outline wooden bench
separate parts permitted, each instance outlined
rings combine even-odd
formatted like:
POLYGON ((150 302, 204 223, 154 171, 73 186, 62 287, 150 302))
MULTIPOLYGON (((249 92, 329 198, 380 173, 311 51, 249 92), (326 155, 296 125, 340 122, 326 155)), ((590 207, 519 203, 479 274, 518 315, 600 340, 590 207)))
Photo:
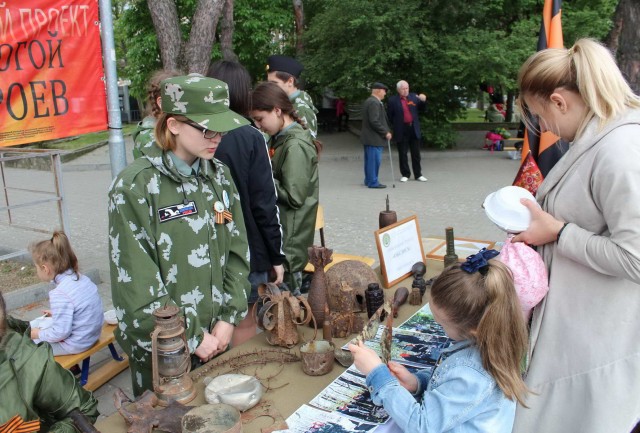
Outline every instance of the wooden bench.
POLYGON ((93 391, 97 389, 116 375, 128 367, 128 357, 119 355, 113 343, 115 342, 114 331, 117 326, 104 323, 101 334, 97 342, 89 349, 79 354, 54 356, 54 358, 64 369, 69 369, 81 362, 82 364, 80 382, 83 387, 88 390, 93 391), (91 377, 89 378, 90 356, 106 347, 107 345, 113 359, 92 372, 91 377))
POLYGON ((507 152, 509 158, 515 160, 520 159, 521 155, 521 151, 523 143, 524 138, 511 138, 503 140, 504 145, 502 149, 503 152, 507 152))
POLYGON ((502 140, 504 141, 504 145, 503 150, 518 150, 522 148, 524 142, 524 138, 510 138, 502 140))

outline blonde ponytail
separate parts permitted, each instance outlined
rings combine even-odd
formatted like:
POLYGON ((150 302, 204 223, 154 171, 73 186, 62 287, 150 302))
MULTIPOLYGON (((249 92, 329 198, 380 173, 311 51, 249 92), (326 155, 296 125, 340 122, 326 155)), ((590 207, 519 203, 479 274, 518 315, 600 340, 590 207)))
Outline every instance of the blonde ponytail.
POLYGON ((610 50, 593 39, 579 39, 570 50, 571 57, 575 66, 575 73, 579 92, 587 106, 600 121, 601 127, 630 107, 640 108, 640 98, 635 95, 619 69, 610 50))
POLYGON ((524 405, 524 400, 527 390, 520 373, 520 365, 527 348, 527 332, 511 273, 507 266, 495 259, 487 261, 486 274, 478 270, 470 273, 464 270, 457 264, 446 269, 436 280, 431 289, 431 301, 446 312, 447 316, 456 327, 459 334, 464 338, 474 340, 479 350, 484 368, 495 379, 498 386, 507 397, 524 405))
POLYGON ((38 264, 46 263, 52 266, 52 269, 57 275, 71 269, 77 276, 78 272, 78 261, 76 255, 71 246, 68 238, 63 231, 55 231, 52 235, 51 239, 42 241, 30 246, 30 252, 35 263, 38 264))
POLYGON ((587 122, 594 117, 598 118, 600 129, 629 108, 640 108, 640 97, 635 95, 620 71, 611 52, 596 40, 584 38, 579 40, 569 49, 546 49, 533 54, 521 67, 518 76, 518 85, 520 93, 518 103, 521 113, 528 113, 524 98, 535 98, 548 105, 550 95, 560 88, 575 92, 582 98, 588 110, 576 135, 576 139, 583 132, 587 122))
POLYGON ((512 275, 507 266, 497 260, 490 260, 488 270, 484 280, 484 288, 487 294, 487 305, 476 329, 476 341, 482 358, 483 366, 494 378, 503 392, 509 399, 516 400, 524 406, 523 400, 527 390, 520 373, 520 364, 526 352, 528 342, 526 325, 523 318, 519 301, 516 294, 512 275))

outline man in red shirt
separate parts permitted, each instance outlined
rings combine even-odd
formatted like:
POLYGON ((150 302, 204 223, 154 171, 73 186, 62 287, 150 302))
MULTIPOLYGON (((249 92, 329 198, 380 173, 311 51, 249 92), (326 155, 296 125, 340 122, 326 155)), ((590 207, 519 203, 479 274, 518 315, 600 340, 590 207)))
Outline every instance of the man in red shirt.
POLYGON ((419 181, 426 182, 427 178, 422 175, 420 158, 421 133, 420 129, 419 112, 426 110, 426 95, 422 93, 418 94, 409 92, 409 85, 406 81, 402 80, 397 83, 398 94, 389 98, 387 111, 389 120, 392 126, 393 132, 393 138, 398 148, 401 177, 400 182, 406 182, 411 176, 411 171, 408 162, 408 152, 410 149, 413 174, 415 179, 419 181))

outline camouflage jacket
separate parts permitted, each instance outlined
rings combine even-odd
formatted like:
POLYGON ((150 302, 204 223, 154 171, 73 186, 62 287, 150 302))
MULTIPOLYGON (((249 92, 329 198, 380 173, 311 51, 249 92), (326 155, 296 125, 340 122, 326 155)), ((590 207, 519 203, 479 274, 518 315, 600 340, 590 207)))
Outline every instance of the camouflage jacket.
POLYGON ((318 155, 308 130, 303 129, 299 124, 295 124, 271 139, 272 165, 283 232, 283 247, 286 257, 285 269, 289 272, 295 272, 303 270, 308 261, 308 255, 307 248, 312 246, 314 237, 316 216, 319 199, 318 155))
POLYGON ((146 116, 142 121, 138 123, 137 128, 132 137, 134 142, 134 147, 132 151, 133 159, 137 159, 143 155, 142 148, 148 148, 154 145, 154 131, 156 123, 155 117, 151 116, 146 116))
POLYGON ((304 121, 311 134, 314 139, 317 137, 317 132, 318 128, 317 123, 317 115, 318 111, 314 105, 312 99, 308 93, 302 90, 298 90, 290 95, 289 98, 295 108, 300 119, 304 121))
POLYGON ((67 413, 76 408, 94 423, 98 416, 98 402, 92 393, 82 388, 71 373, 63 368, 55 361, 48 343, 34 344, 30 337, 28 323, 9 318, 9 327, 0 344, 0 418, 0 428, 15 415, 26 421, 39 419, 41 423, 40 432, 73 433, 77 431, 67 413))
POLYGON ((247 298, 250 288, 247 278, 249 273, 249 253, 244 222, 239 197, 227 167, 214 158, 211 162, 201 158, 199 174, 185 177, 178 172, 170 157, 157 146, 143 148, 143 157, 136 160, 118 175, 110 187, 108 208, 109 220, 109 245, 112 297, 119 323, 116 337, 123 350, 141 363, 150 362, 151 345, 150 336, 154 326, 153 310, 167 304, 180 307, 186 319, 188 345, 192 353, 201 342, 204 331, 209 331, 218 319, 235 325, 247 314, 247 298), (232 214, 232 221, 221 224, 215 222, 214 206, 222 206, 232 214))

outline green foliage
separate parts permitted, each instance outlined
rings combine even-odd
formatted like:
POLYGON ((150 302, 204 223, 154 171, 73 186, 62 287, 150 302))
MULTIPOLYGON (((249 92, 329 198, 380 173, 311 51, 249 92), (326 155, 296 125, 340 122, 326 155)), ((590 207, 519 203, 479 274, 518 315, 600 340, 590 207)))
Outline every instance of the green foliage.
POLYGON ((613 24, 612 20, 618 0, 581 0, 563 3, 563 18, 562 16, 564 45, 569 48, 578 39, 584 37, 589 37, 601 40, 605 39, 609 32, 613 24))
MULTIPOLYGON (((240 61, 249 71, 252 77, 257 81, 266 79, 265 67, 268 55, 279 54, 293 55, 293 49, 295 30, 295 25, 291 0, 235 0, 234 11, 235 30, 234 35, 234 50, 238 56, 240 61)), ((218 59, 222 56, 214 53, 214 59, 218 59)))
POLYGON ((457 137, 457 133, 452 124, 448 122, 437 122, 428 118, 421 121, 421 130, 424 142, 426 143, 431 147, 441 149, 450 149, 454 143, 457 137))
MULTIPOLYGON (((463 3, 446 0, 397 0, 391 3, 386 0, 305 0, 305 53, 302 58, 307 91, 318 97, 326 87, 353 103, 366 98, 370 82, 383 81, 392 89, 399 79, 408 80, 412 91, 427 93, 429 106, 424 127, 426 142, 431 146, 448 147, 456 134, 445 125, 465 114, 461 100, 475 100, 478 95, 478 83, 489 83, 504 93, 515 92, 518 69, 527 57, 535 52, 544 0, 477 0, 463 3)), ((290 0, 235 0, 234 11, 235 19, 234 50, 256 81, 264 80, 266 59, 271 54, 293 54, 295 41, 293 7, 290 0)), ((120 76, 132 80, 131 94, 144 99, 146 83, 151 72, 161 67, 156 35, 145 0, 113 0, 116 30, 116 42, 120 76)), ((565 45, 570 46, 579 37, 588 36, 603 39, 608 33, 617 0, 564 0, 562 21, 565 45)), ((177 0, 183 38, 187 37, 197 0, 177 0)), ((211 54, 213 61, 222 57, 217 45, 211 54)))
MULTIPOLYGON (((476 0, 462 4, 448 0, 396 0, 391 8, 386 0, 308 0, 314 12, 305 35, 305 63, 308 80, 318 88, 330 87, 336 94, 354 101, 362 100, 368 93, 368 85, 374 81, 382 81, 392 88, 399 79, 408 80, 412 91, 427 93, 429 106, 424 129, 425 141, 431 146, 448 147, 456 135, 444 125, 464 114, 463 99, 476 100, 479 83, 488 82, 505 94, 516 91, 518 67, 536 50, 543 0, 476 0)), ((616 0, 578 0, 567 6, 563 19, 564 30, 573 40, 584 29, 589 29, 591 37, 602 38, 607 34, 616 0), (575 25, 566 24, 570 18, 575 25)))
POLYGON ((305 34, 305 50, 308 54, 304 56, 307 81, 325 87, 330 87, 338 94, 351 99, 362 98, 367 94, 367 86, 374 81, 382 81, 390 84, 396 81, 392 72, 400 68, 410 69, 414 58, 422 55, 423 48, 435 42, 425 37, 427 33, 420 32, 416 35, 413 30, 421 26, 420 19, 421 15, 419 2, 399 1, 391 9, 385 1, 354 0, 347 2, 339 0, 324 0, 322 9, 310 22, 305 34))
POLYGON ((116 0, 113 7, 119 9, 119 16, 114 21, 114 30, 116 46, 116 56, 118 60, 118 77, 131 80, 130 94, 139 100, 145 100, 147 83, 152 72, 162 67, 157 39, 149 11, 145 0, 116 0))
MULTIPOLYGON (((264 80, 266 60, 270 54, 292 54, 295 29, 291 0, 236 0, 234 6, 234 49, 240 61, 249 71, 255 80, 264 80)), ((146 0, 114 0, 115 34, 117 48, 116 52, 119 63, 119 76, 133 81, 129 92, 138 99, 145 99, 147 82, 151 74, 162 66, 156 34, 146 0)), ((183 41, 188 38, 193 14, 198 0, 176 0, 183 41)), ((212 62, 222 57, 218 43, 211 52, 212 62)), ((219 32, 221 26, 219 22, 217 27, 219 32)))
POLYGON ((515 88, 515 77, 519 66, 535 49, 536 29, 532 20, 520 17, 523 5, 532 7, 533 1, 488 0, 469 2, 462 9, 457 3, 446 0, 419 1, 397 0, 391 9, 385 0, 355 0, 348 2, 337 0, 325 0, 322 7, 312 19, 306 34, 306 48, 305 65, 309 77, 318 87, 330 87, 337 94, 355 101, 363 99, 368 92, 368 85, 374 81, 383 81, 392 88, 401 79, 408 80, 413 91, 427 93, 429 108, 426 120, 425 135, 427 144, 438 147, 448 147, 453 141, 456 135, 444 125, 458 116, 462 109, 461 98, 477 98, 478 84, 483 81, 502 85, 505 90, 515 88), (511 10, 513 15, 506 16, 504 10, 511 10))
POLYGON ((463 123, 476 123, 485 122, 485 111, 475 108, 465 108, 461 113, 461 117, 455 120, 456 122, 463 123))

